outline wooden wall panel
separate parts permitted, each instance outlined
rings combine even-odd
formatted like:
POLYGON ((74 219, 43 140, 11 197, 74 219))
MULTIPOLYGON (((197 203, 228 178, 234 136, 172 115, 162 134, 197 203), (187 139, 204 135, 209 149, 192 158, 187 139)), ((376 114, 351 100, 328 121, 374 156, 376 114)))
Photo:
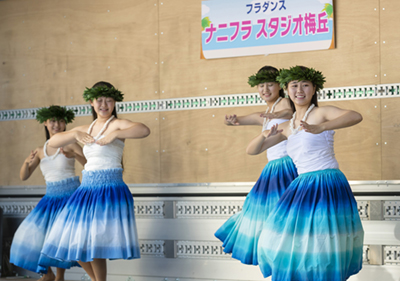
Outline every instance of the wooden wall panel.
POLYGON ((135 114, 125 114, 118 116, 121 118, 143 123, 150 128, 151 133, 146 139, 126 140, 126 143, 123 156, 124 170, 124 179, 127 184, 146 183, 160 183, 160 140, 159 113, 139 113, 135 114))
POLYGON ((208 161, 210 182, 255 182, 260 175, 263 168, 268 162, 265 152, 254 156, 246 154, 246 149, 249 142, 261 132, 261 126, 226 126, 223 122, 225 114, 247 115, 253 112, 264 112, 267 106, 258 106, 256 107, 234 108, 227 108, 215 110, 208 118, 208 129, 212 137, 209 143, 209 154, 208 161))
MULTIPOLYGON (((353 1, 335 0, 336 49, 330 50, 211 60, 200 60, 200 34, 201 0, 183 2, 176 0, 154 1, 106 0, 62 1, 40 0, 2 0, 0 4, 0 69, 0 110, 47 106, 51 104, 83 104, 82 95, 83 89, 99 80, 109 81, 125 93, 125 100, 139 100, 239 93, 257 91, 247 85, 247 77, 266 64, 283 67, 299 64, 315 67, 323 72, 327 78, 326 87, 347 86, 386 83, 398 83, 398 46, 396 14, 399 4, 394 0, 353 1)), ((228 127, 222 124, 225 113, 246 114, 266 107, 255 107, 200 110, 121 115, 121 117, 145 123, 151 128, 152 134, 144 140, 127 141, 124 157, 126 171, 124 175, 126 183, 255 181, 267 161, 265 155, 249 156, 244 152, 248 143, 259 131, 259 127, 228 127)), ((397 150, 398 128, 397 100, 365 100, 324 103, 357 110, 363 114, 365 120, 354 128, 337 131, 335 148, 340 167, 350 180, 399 179, 397 150)), ((43 128, 35 120, 1 122, 0 154, 5 161, 1 166, 0 185, 44 184, 39 170, 26 182, 22 183, 18 177, 19 168, 31 149, 44 143, 43 128)), ((78 117, 72 127, 90 122, 90 117, 78 117)))
POLYGON ((163 0, 160 6, 160 32, 164 33, 160 37, 160 82, 161 98, 165 98, 240 93, 253 91, 247 84, 247 77, 254 73, 264 65, 272 65, 279 68, 292 66, 298 64, 314 67, 322 71, 327 77, 326 87, 374 84, 378 84, 380 80, 379 71, 379 1, 355 1, 335 0, 336 37, 336 49, 319 51, 278 54, 271 55, 209 60, 200 60, 200 34, 201 4, 200 0, 182 2, 178 0, 163 0))
POLYGON ((165 183, 218 182, 232 182, 239 181, 243 182, 256 181, 267 161, 265 153, 255 156, 248 156, 245 151, 248 143, 260 132, 261 126, 227 126, 223 124, 225 114, 235 114, 242 115, 265 110, 265 106, 259 107, 234 108, 171 112, 162 113, 160 129, 161 141, 161 182, 165 183))
POLYGON ((69 17, 69 33, 68 40, 70 73, 69 84, 77 86, 70 88, 72 92, 78 92, 80 97, 85 86, 90 86, 100 80, 110 81, 125 92, 125 100, 141 100, 158 98, 158 49, 158 36, 154 35, 158 32, 158 8, 155 1, 137 1, 123 0, 111 1, 103 0, 99 1, 91 0, 82 1, 77 0, 68 2, 67 20, 69 17))
MULTIPOLYGON (((232 108, 217 109, 136 114, 124 114, 119 117, 145 123, 153 131, 148 138, 140 140, 127 140, 124 155, 124 163, 125 167, 124 178, 127 183, 138 183, 237 182, 247 182, 256 181, 267 161, 264 153, 257 156, 250 156, 245 153, 247 143, 261 131, 259 126, 227 126, 223 124, 223 115, 234 113, 241 115, 264 110, 265 106, 232 108)), ((399 170, 393 150, 399 133, 396 126, 397 119, 395 110, 388 111, 383 120, 387 125, 382 130, 383 139, 381 140, 380 113, 380 99, 321 103, 321 106, 331 104, 360 112, 364 118, 363 122, 354 127, 337 131, 335 137, 335 151, 341 169, 350 180, 374 180, 398 178, 399 170), (383 154, 381 163, 381 152, 383 148, 383 154), (392 123, 384 120, 393 120, 392 123)), ((23 183, 19 180, 18 173, 20 166, 31 150, 44 143, 43 127, 32 120, 18 121, 0 122, 5 133, 1 139, 1 147, 8 147, 1 150, 1 159, 7 159, 2 166, 0 185, 31 185, 44 184, 40 171, 36 171, 32 178, 23 183)), ((90 117, 79 117, 70 128, 92 122, 90 117)), ((77 163, 77 173, 83 168, 77 163)))
MULTIPOLYGON (((223 125, 223 116, 227 113, 246 114, 257 111, 263 111, 264 107, 231 108, 212 110, 174 112, 160 114, 166 119, 161 121, 161 145, 162 153, 161 160, 162 172, 161 176, 162 182, 245 182, 256 181, 267 161, 265 153, 255 156, 250 156, 245 153, 247 145, 260 131, 260 127, 254 126, 245 126, 241 127, 227 126, 223 125)), ((335 131, 335 152, 341 169, 349 180, 378 180, 382 179, 381 170, 381 156, 382 146, 381 142, 380 105, 380 99, 333 102, 324 102, 319 105, 334 105, 339 107, 359 111, 365 120, 356 126, 335 131)))
POLYGON ((400 133, 400 116, 399 112, 400 104, 400 99, 396 98, 392 98, 388 99, 381 99, 381 107, 382 137, 382 179, 389 180, 400 180, 400 151, 399 147, 400 133))
POLYGON ((160 113, 160 134, 161 172, 161 183, 180 182, 209 182, 207 162, 208 154, 206 150, 208 143, 212 137, 207 128, 205 121, 211 113, 211 110, 186 111, 164 112, 160 113))
POLYGON ((337 130, 334 137, 335 145, 334 147, 336 156, 339 163, 339 167, 346 176, 348 180, 378 180, 382 179, 381 166, 382 168, 381 157, 382 150, 381 135, 381 124, 380 120, 381 112, 380 107, 381 99, 368 99, 366 100, 340 101, 330 102, 321 102, 319 106, 332 105, 345 109, 354 110, 362 114, 363 118, 362 122, 352 127, 337 130))
MULTIPOLYGON (((51 93, 55 94, 55 89, 63 94, 65 93, 65 85, 56 80, 66 66, 66 48, 58 49, 54 46, 54 42, 66 37, 66 25, 64 21, 59 22, 57 18, 61 18, 58 5, 53 1, 31 1, 19 0, 17 1, 2 1, 0 4, 0 35, 2 39, 0 45, 1 66, 0 79, 2 86, 2 94, 0 97, 0 109, 26 108, 35 106, 51 93), (48 84, 48 88, 44 87, 48 84)), ((66 100, 62 99, 56 103, 64 102, 66 100)))
POLYGON ((104 0, 66 1, 62 2, 46 0, 6 0, 0 2, 0 35, 3 39, 0 44, 0 80, 2 92, 0 96, 0 110, 7 109, 37 107, 53 104, 83 104, 82 96, 83 90, 102 80, 109 81, 124 92, 126 100, 158 99, 158 36, 154 35, 158 32, 158 8, 153 1, 140 1, 118 0, 112 2, 104 0))
POLYGON ((400 2, 395 0, 380 0, 380 46, 381 50, 380 54, 381 60, 381 83, 398 83, 400 76, 399 77, 400 69, 400 53, 399 49, 400 43, 399 31, 400 27, 400 23, 398 20, 398 12, 400 9, 400 2))
POLYGON ((1 122, 1 129, 2 133, 0 139, 0 143, 1 147, 0 152, 0 156, 3 160, 1 164, 0 175, 0 185, 25 185, 23 184, 33 185, 44 184, 43 176, 41 174, 40 170, 34 172, 30 178, 26 182, 22 182, 19 178, 19 172, 24 160, 29 156, 31 150, 33 150, 37 147, 43 145, 45 141, 45 137, 44 130, 40 124, 33 120, 29 120, 25 121, 17 121, 1 122))

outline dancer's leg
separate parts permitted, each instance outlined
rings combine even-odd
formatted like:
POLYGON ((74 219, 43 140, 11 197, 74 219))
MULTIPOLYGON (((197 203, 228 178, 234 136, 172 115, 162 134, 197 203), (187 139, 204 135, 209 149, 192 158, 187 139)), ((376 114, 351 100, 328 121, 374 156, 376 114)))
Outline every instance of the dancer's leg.
POLYGON ((61 268, 57 268, 57 271, 55 281, 63 281, 65 280, 64 277, 66 269, 61 268))
POLYGON ((43 274, 43 276, 39 279, 37 280, 40 281, 53 281, 55 280, 55 276, 51 268, 52 267, 48 267, 48 271, 47 274, 43 274))
POLYGON ((96 279, 96 281, 106 281, 107 270, 106 265, 106 259, 94 259, 91 263, 96 279))
POLYGON ((84 262, 78 261, 79 265, 81 265, 81 266, 89 276, 90 277, 92 281, 97 281, 97 280, 94 273, 91 263, 92 262, 84 262))

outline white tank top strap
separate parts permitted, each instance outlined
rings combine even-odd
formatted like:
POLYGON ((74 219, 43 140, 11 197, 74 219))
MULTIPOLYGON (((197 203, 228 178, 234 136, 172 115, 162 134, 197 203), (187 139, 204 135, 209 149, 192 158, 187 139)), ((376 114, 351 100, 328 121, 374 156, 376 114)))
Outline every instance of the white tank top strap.
POLYGON ((47 151, 47 145, 49 140, 47 140, 44 145, 43 148, 44 156, 47 157, 51 157, 51 159, 53 159, 59 154, 60 150, 60 148, 58 148, 55 154, 51 156, 48 156, 46 149, 47 151))
MULTIPOLYGON (((268 130, 270 129, 267 129, 268 125, 268 124, 270 121, 270 119, 266 119, 264 116, 263 126, 262 127, 262 132, 266 130, 268 130)), ((270 113, 273 113, 276 106, 282 99, 282 97, 279 97, 275 102, 272 107, 270 113)), ((269 109, 269 108, 268 106, 265 112, 266 113, 268 113, 269 109)))
MULTIPOLYGON (((111 116, 105 123, 102 128, 99 132, 96 137, 93 138, 98 139, 104 132, 107 128, 109 124, 114 117, 114 115, 111 115, 111 116)), ((97 120, 97 119, 93 121, 90 126, 87 133, 90 134, 91 134, 92 129, 97 120)))

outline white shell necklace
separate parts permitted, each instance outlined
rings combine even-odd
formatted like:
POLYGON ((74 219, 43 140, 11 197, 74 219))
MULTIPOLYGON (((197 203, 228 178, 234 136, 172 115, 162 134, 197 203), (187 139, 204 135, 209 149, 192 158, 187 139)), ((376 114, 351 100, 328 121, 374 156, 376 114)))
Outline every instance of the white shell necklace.
MULTIPOLYGON (((294 122, 296 118, 296 112, 294 112, 294 113, 291 120, 290 121, 290 127, 292 134, 297 134, 301 127, 301 122, 300 125, 296 128, 294 128, 294 122)), ((311 111, 315 106, 314 104, 311 104, 309 108, 307 110, 302 120, 301 121, 305 122, 308 116, 311 111)))
MULTIPOLYGON (((270 114, 271 113, 273 113, 276 105, 282 100, 282 97, 279 97, 275 102, 271 108, 270 114)), ((266 130, 266 128, 270 120, 265 117, 264 116, 263 126, 263 130, 266 130)), ((268 113, 269 108, 268 106, 265 112, 266 113, 268 113)))
MULTIPOLYGON (((114 117, 114 115, 111 115, 111 116, 105 123, 100 131, 94 139, 98 139, 103 133, 106 129, 107 129, 108 125, 114 117)), ((90 134, 93 127, 97 120, 97 119, 93 121, 88 130, 88 134, 90 134)))

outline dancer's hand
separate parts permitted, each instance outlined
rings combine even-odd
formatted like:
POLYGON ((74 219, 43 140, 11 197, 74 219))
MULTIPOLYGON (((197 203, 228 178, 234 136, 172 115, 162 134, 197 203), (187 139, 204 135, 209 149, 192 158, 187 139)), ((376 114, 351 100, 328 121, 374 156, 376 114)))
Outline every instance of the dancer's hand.
POLYGON ((79 131, 75 131, 75 139, 79 142, 85 145, 86 144, 94 143, 95 142, 94 138, 90 135, 86 133, 79 131))
POLYGON ((300 124, 301 127, 307 132, 314 134, 319 134, 323 132, 325 130, 319 125, 311 125, 304 121, 301 121, 300 124))
POLYGON ((103 146, 113 142, 117 137, 117 133, 116 132, 118 131, 112 131, 114 132, 110 133, 106 136, 96 141, 96 145, 97 144, 101 146, 103 146))
POLYGON ((225 124, 228 125, 235 125, 233 126, 241 125, 239 123, 236 115, 225 115, 225 124))
POLYGON ((283 130, 278 130, 278 124, 274 124, 276 125, 273 125, 269 131, 268 130, 264 131, 263 132, 264 137, 267 138, 268 138, 283 132, 283 130))
POLYGON ((30 165, 31 163, 32 165, 33 160, 34 160, 37 154, 37 150, 33 151, 35 150, 32 150, 29 156, 25 159, 25 163, 30 165))

